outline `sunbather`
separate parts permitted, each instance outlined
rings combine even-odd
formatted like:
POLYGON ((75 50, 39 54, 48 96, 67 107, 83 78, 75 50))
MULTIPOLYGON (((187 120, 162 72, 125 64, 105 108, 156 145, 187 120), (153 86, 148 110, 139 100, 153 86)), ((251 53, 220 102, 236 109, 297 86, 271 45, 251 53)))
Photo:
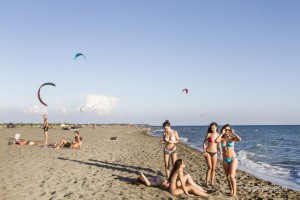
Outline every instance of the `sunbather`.
POLYGON ((59 149, 61 147, 65 147, 75 149, 81 149, 82 147, 82 137, 79 136, 79 132, 78 131, 74 131, 75 139, 75 141, 71 142, 68 141, 64 139, 62 139, 58 145, 57 144, 56 149, 59 149))

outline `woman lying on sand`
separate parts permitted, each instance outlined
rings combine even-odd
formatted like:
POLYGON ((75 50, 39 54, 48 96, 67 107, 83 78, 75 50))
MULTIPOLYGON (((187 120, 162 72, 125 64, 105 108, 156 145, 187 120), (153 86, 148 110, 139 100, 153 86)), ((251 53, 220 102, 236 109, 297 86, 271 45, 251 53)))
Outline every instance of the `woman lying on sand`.
POLYGON ((149 187, 165 187, 165 188, 169 186, 168 181, 165 179, 159 176, 152 176, 151 178, 147 178, 143 173, 140 173, 140 175, 137 179, 137 183, 140 183, 144 184, 149 187))
POLYGON ((216 142, 221 142, 221 144, 223 148, 223 166, 228 182, 231 193, 230 194, 231 196, 235 196, 237 192, 236 182, 235 178, 236 170, 238 165, 238 161, 236 157, 236 154, 234 150, 234 142, 237 141, 237 142, 241 141, 241 139, 234 131, 230 126, 231 125, 227 124, 222 127, 221 133, 216 140, 216 142))
POLYGON ((185 163, 181 160, 183 159, 178 159, 175 163, 175 164, 172 170, 168 182, 169 180, 170 186, 170 193, 176 196, 180 195, 185 193, 186 195, 191 196, 191 194, 198 196, 204 196, 204 197, 208 196, 207 191, 203 189, 198 185, 194 182, 189 174, 184 175, 183 172, 183 171, 185 167, 185 163), (178 186, 177 182, 178 178, 181 184, 179 185, 178 186))
POLYGON ((59 149, 61 147, 65 147, 75 149, 81 149, 82 147, 82 137, 79 136, 79 132, 78 131, 74 131, 75 139, 76 140, 72 142, 68 142, 67 140, 62 139, 58 145, 57 145, 55 149, 59 149))
POLYGON ((41 144, 45 143, 43 141, 39 141, 25 140, 20 140, 16 141, 8 142, 8 145, 10 145, 14 144, 23 146, 26 145, 32 146, 41 144))

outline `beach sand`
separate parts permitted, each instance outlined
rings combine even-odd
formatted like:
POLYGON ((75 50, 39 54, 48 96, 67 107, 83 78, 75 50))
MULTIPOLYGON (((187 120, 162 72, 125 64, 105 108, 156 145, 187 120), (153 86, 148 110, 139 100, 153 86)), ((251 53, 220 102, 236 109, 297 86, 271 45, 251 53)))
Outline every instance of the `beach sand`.
MULTIPOLYGON (((173 196, 165 189, 132 184, 136 179, 140 171, 149 176, 157 174, 163 176, 165 175, 162 146, 159 138, 147 135, 145 130, 133 128, 121 127, 98 128, 94 131, 90 126, 79 130, 83 143, 84 149, 80 150, 66 149, 43 148, 39 146, 29 146, 7 145, 7 138, 14 138, 15 133, 20 133, 22 139, 43 140, 43 130, 36 128, 28 128, 0 129, 1 155, 0 171, 1 169, 0 194, 0 200, 37 199, 159 199, 179 199, 173 196), (117 140, 110 140, 111 137, 117 137, 117 140)), ((238 195, 234 198, 227 197, 229 190, 222 166, 218 162, 216 177, 216 189, 204 188, 212 192, 207 199, 300 199, 300 192, 289 190, 260 179, 241 171, 237 171, 237 178, 238 195)), ((197 183, 203 186, 205 178, 206 164, 202 153, 183 144, 178 144, 178 158, 182 158, 186 164, 185 172, 190 174, 197 183)), ((58 142, 63 138, 74 140, 73 130, 49 129, 49 143, 58 142)), ((184 194, 178 198, 188 198, 184 194)), ((187 199, 196 199, 196 197, 190 197, 187 199)))

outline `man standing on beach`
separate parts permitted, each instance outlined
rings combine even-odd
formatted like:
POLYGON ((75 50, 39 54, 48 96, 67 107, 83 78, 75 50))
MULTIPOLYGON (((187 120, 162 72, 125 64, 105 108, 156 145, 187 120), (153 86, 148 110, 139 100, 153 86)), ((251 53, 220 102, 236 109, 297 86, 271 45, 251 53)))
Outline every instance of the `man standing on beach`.
POLYGON ((44 121, 43 131, 44 130, 45 141, 44 145, 47 145, 48 139, 48 133, 47 135, 48 127, 48 119, 46 115, 46 114, 43 115, 44 121))

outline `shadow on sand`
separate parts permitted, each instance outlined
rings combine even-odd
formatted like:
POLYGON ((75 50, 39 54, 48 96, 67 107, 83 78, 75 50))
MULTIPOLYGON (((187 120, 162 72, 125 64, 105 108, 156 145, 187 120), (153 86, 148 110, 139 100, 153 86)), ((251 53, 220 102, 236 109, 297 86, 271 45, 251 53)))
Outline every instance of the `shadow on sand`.
MULTIPOLYGON (((155 171, 149 168, 137 167, 131 165, 127 165, 114 163, 105 162, 91 159, 88 160, 92 162, 89 162, 83 161, 66 158, 60 157, 58 157, 58 159, 66 161, 70 161, 79 163, 80 164, 84 164, 86 165, 98 167, 106 169, 115 170, 122 172, 125 172, 137 175, 140 175, 140 171, 143 170, 144 175, 147 176, 152 176, 147 173, 156 173, 155 171)), ((130 182, 131 183, 135 181, 136 179, 137 178, 131 179, 133 178, 123 177, 113 174, 111 175, 117 176, 118 179, 122 181, 130 182)))
POLYGON ((91 166, 99 167, 107 169, 116 170, 123 172, 125 172, 138 175, 140 174, 140 171, 144 171, 144 175, 145 173, 156 173, 153 169, 140 167, 136 167, 131 165, 127 165, 114 163, 112 163, 96 160, 90 159, 88 160, 92 162, 88 162, 79 160, 73 160, 68 158, 58 157, 59 160, 62 160, 76 162, 80 164, 83 164, 91 166))

